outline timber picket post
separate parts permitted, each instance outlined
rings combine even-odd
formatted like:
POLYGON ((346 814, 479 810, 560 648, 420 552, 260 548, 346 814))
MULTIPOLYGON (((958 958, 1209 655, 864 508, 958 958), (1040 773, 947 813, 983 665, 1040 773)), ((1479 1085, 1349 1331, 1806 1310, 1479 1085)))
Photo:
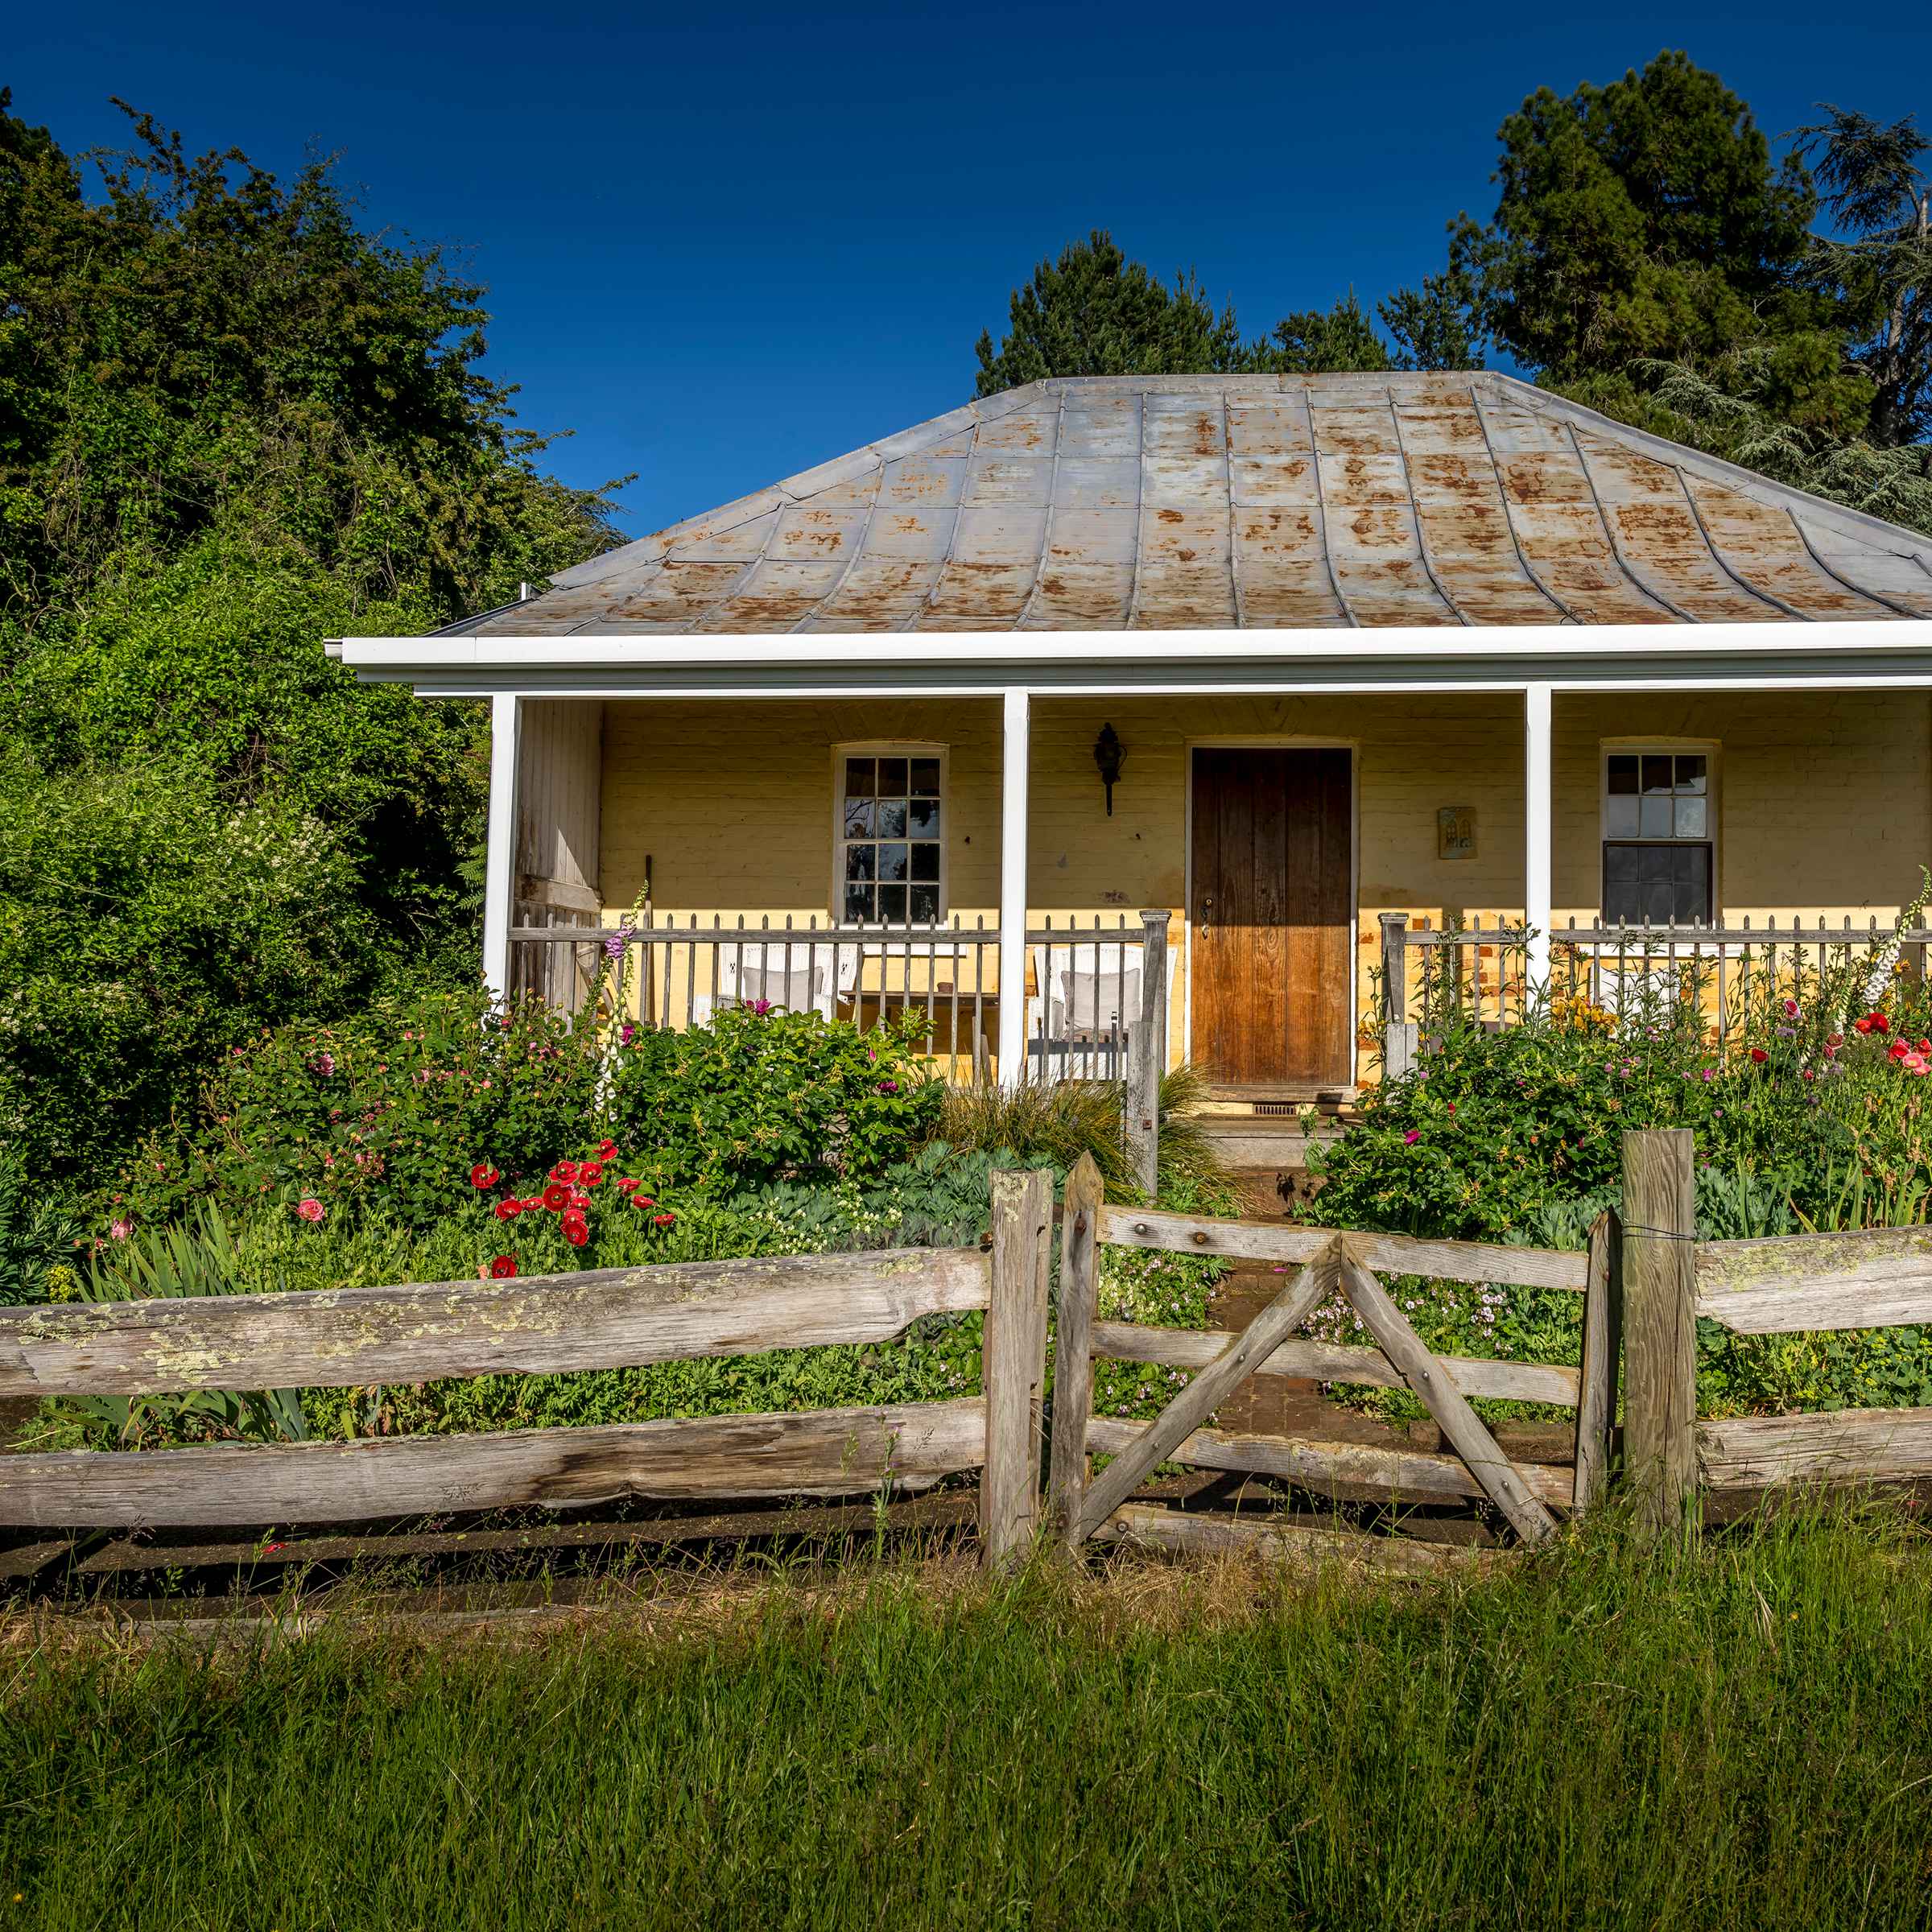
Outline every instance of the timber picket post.
POLYGON ((1087 1478, 1087 1431, 1092 1412, 1093 1335, 1097 1309, 1100 1209, 1104 1187, 1097 1166, 1089 1152, 1083 1154, 1068 1176, 1063 1198, 1061 1253, 1055 1312, 1055 1366, 1047 1513, 1049 1530, 1056 1540, 1069 1539, 1085 1496, 1087 1478))
POLYGON ((1127 1030, 1123 1123, 1125 1150, 1137 1187, 1151 1199, 1158 1191, 1160 1069, 1154 1048, 1155 1028, 1143 1018, 1130 1023, 1127 1030))
POLYGON ((1624 1463, 1627 1479, 1637 1495, 1638 1524, 1653 1538, 1679 1534, 1694 1517, 1698 1473, 1695 1432, 1695 1250, 1694 1136, 1690 1129, 1633 1130, 1623 1137, 1622 1277, 1624 1295, 1624 1463))
POLYGON ((1613 1210, 1600 1213, 1589 1232, 1589 1274, 1585 1290, 1580 1372, 1575 1422, 1574 1517, 1579 1517, 1603 1501, 1607 1489, 1617 1410, 1624 1310, 1622 1223, 1613 1210))
POLYGON ((1380 915, 1383 985, 1384 1079, 1393 1080, 1410 1071, 1416 1055, 1418 1028, 1408 1020, 1406 952, 1408 917, 1402 913, 1384 913, 1380 915))
POLYGON ((982 1559, 990 1567, 1005 1567, 1024 1557, 1032 1544, 1038 1520, 1050 1269, 1052 1180, 1046 1170, 999 1172, 992 1176, 992 1270, 983 1353, 985 1410, 985 1445, 980 1504, 982 1559))

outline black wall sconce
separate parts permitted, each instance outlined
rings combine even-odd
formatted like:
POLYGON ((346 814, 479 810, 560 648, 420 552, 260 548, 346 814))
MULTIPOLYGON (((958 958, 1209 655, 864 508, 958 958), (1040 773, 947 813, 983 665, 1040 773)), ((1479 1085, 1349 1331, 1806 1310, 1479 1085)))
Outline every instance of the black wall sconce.
POLYGON ((1125 761, 1125 749, 1110 722, 1103 727, 1093 746, 1093 757, 1105 789, 1108 815, 1111 818, 1113 787, 1119 778, 1125 761))

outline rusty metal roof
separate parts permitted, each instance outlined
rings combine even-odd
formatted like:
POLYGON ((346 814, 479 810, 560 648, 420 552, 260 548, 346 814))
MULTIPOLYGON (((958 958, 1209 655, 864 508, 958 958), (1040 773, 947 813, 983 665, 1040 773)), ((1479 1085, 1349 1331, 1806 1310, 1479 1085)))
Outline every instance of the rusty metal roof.
POLYGON ((1505 376, 1482 373, 1272 377, 1170 376, 1049 379, 976 402, 562 572, 540 597, 442 634, 530 638, 584 634, 1282 629, 1429 625, 1651 624, 1932 617, 1932 540, 1637 431, 1505 376))

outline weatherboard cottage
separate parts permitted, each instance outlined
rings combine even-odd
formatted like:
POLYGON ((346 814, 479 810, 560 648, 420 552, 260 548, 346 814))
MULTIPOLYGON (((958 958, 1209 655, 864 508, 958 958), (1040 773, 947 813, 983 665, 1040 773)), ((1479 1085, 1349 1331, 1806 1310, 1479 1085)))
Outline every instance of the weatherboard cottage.
POLYGON ((686 1026, 729 1002, 762 999, 869 1020, 905 1009, 955 1078, 1111 1070, 1128 1026, 1145 1016, 1166 1059, 1199 1063, 1228 1100, 1268 1108, 1350 1093, 1402 1053, 1419 976, 1451 960, 1501 1018, 1554 973, 1603 997, 1637 945, 1725 956, 1744 927, 1889 929, 1932 852, 1932 540, 1636 431, 1503 375, 1484 374, 1060 378, 985 398, 560 573, 541 594, 423 638, 346 638, 330 646, 360 676, 491 703, 493 727, 484 967, 493 986, 581 1001, 609 952, 625 948, 630 1019, 686 1026))

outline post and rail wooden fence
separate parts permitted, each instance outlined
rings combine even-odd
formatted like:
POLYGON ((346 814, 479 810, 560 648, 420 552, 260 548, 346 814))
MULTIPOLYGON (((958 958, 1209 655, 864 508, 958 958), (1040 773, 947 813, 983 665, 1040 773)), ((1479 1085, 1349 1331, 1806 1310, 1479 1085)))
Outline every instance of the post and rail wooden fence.
POLYGON ((0 1529, 176 1528, 379 1521, 502 1508, 910 1492, 977 1470, 981 1546, 989 1564, 1014 1563, 1042 1535, 1068 1547, 1117 1539, 1179 1550, 1251 1546, 1304 1563, 1345 1556, 1404 1574, 1428 1574, 1470 1555, 1444 1546, 1202 1514, 1134 1498, 1158 1464, 1265 1476, 1333 1499, 1491 1505, 1525 1545, 1600 1504, 1618 1460, 1645 1528, 1660 1536, 1794 1485, 1932 1480, 1932 1408, 1697 1420, 1694 1367, 1699 1318, 1746 1335, 1932 1323, 1932 1228, 1711 1242, 1695 1238, 1690 1134, 1661 1129, 1625 1135, 1624 1214, 1600 1216, 1583 1253, 1193 1216, 1105 1202, 1090 1156, 1069 1176, 1063 1200, 1052 1402, 1046 1401, 1053 1204, 1045 1172, 995 1175, 989 1246, 684 1264, 519 1279, 0 1310, 0 1396, 147 1395, 218 1389, 361 1386, 510 1373, 543 1374, 894 1339, 923 1318, 985 1311, 984 1394, 944 1402, 477 1434, 0 1456, 0 1529), (1578 1295, 1583 1338, 1576 1365, 1435 1354, 1419 1338, 1383 1277, 1514 1285, 1578 1295), (1268 1262, 1290 1272, 1274 1300, 1241 1332, 1181 1331, 1100 1317, 1100 1257, 1108 1246, 1268 1262), (1448 1451, 1224 1431, 1216 1410, 1253 1374, 1410 1388, 1435 1421, 1448 1451), (1513 1459, 1470 1406, 1472 1397, 1521 1400, 1575 1410, 1574 1467, 1513 1459), (1187 1370, 1191 1377, 1150 1422, 1093 1413, 1096 1356, 1187 1370), (1375 1346, 1315 1341, 1297 1332, 1335 1294, 1346 1295, 1375 1346))
POLYGON ((983 1468, 981 1539, 991 1560, 1005 1562, 1030 1544, 1045 1352, 1051 1206, 1046 1175, 996 1176, 990 1249, 915 1249, 594 1270, 551 1277, 0 1310, 0 1396, 157 1395, 212 1389, 358 1386, 512 1373, 543 1374, 891 1340, 923 1317, 985 1311, 985 1395, 886 1406, 456 1435, 206 1446, 127 1452, 76 1451, 0 1456, 0 1526, 15 1529, 155 1528, 375 1521, 529 1505, 576 1507, 634 1497, 690 1501, 916 1491, 949 1476, 983 1468))

